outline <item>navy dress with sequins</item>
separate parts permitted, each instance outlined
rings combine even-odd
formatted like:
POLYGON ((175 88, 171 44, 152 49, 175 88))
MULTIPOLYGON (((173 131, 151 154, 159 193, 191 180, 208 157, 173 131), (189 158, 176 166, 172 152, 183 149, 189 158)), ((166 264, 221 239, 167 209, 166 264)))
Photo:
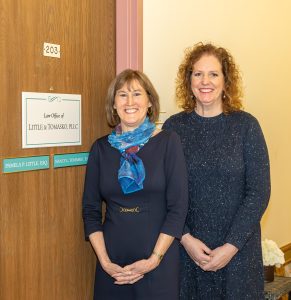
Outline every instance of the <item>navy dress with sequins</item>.
POLYGON ((139 260, 148 258, 151 254, 160 233, 164 233, 176 238, 166 253, 158 267, 144 276, 141 280, 131 285, 116 285, 111 277, 97 264, 96 269, 94 295, 94 300, 178 300, 179 296, 179 239, 182 235, 188 207, 187 173, 183 151, 179 136, 174 132, 164 130, 150 139, 136 154, 143 160, 146 175, 143 190, 124 195, 118 181, 118 171, 120 164, 120 154, 118 150, 110 146, 107 136, 98 139, 93 145, 88 160, 83 200, 83 214, 86 240, 91 233, 98 231, 103 231, 107 252, 112 262, 122 266, 127 265, 139 260), (106 201, 106 209, 105 220, 102 225, 102 201, 106 201))
POLYGON ((188 113, 182 112, 171 117, 164 123, 164 128, 175 130, 180 136, 184 150, 188 170, 189 182, 189 208, 185 227, 192 235, 205 243, 209 248, 214 249, 226 243, 234 244, 239 250, 226 267, 216 272, 205 272, 190 259, 181 246, 181 258, 182 262, 180 300, 212 300, 221 299, 225 300, 264 299, 263 292, 263 272, 261 246, 260 220, 268 204, 270 193, 270 178, 268 152, 262 132, 258 122, 253 116, 241 111, 208 118, 200 116, 194 112, 188 113))

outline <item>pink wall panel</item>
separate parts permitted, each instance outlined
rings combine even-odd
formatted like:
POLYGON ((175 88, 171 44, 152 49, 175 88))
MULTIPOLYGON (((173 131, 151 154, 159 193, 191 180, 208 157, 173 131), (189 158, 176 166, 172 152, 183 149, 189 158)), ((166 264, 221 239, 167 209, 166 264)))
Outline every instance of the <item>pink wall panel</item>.
POLYGON ((142 0, 116 0, 116 70, 117 74, 123 70, 127 68, 137 69, 142 71, 143 67, 143 58, 142 54, 143 50, 143 4, 142 0))

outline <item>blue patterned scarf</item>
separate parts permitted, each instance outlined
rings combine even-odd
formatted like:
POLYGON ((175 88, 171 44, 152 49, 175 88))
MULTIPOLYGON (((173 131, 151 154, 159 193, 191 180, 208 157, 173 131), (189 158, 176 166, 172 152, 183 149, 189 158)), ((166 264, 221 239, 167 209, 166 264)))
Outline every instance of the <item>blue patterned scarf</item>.
POLYGON ((137 129, 123 133, 122 134, 120 125, 118 125, 112 133, 108 136, 108 140, 111 146, 119 150, 121 154, 120 167, 118 173, 118 180, 121 186, 123 193, 126 194, 134 192, 143 189, 143 182, 145 178, 145 171, 144 166, 142 161, 136 154, 148 141, 152 134, 155 129, 155 124, 151 123, 147 116, 145 120, 137 129))

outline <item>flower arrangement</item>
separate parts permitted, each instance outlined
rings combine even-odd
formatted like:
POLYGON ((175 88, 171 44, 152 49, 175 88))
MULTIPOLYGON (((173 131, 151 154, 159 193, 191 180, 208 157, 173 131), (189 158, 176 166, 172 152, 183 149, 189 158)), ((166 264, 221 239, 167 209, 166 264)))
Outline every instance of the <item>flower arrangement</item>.
POLYGON ((262 241, 262 247, 263 261, 263 265, 266 266, 274 266, 279 267, 285 262, 284 255, 284 254, 274 241, 266 239, 262 241))

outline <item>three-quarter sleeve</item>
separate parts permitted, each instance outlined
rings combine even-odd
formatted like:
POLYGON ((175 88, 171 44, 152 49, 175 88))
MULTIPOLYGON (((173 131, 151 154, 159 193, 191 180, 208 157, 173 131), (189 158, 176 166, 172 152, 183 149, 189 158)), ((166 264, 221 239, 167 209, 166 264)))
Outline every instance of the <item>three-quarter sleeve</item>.
MULTIPOLYGON (((176 127, 171 121, 171 117, 164 122, 166 123, 164 123, 162 128, 166 130, 170 130, 175 131, 176 127)), ((187 222, 185 222, 183 230, 182 235, 184 235, 191 232, 190 231, 190 230, 186 223, 187 222)))
POLYGON ((249 120, 249 124, 243 143, 243 150, 245 169, 245 196, 237 211, 225 241, 235 246, 239 249, 241 249, 259 225, 260 220, 268 204, 270 193, 270 168, 267 148, 262 131, 258 122, 254 117, 249 120))
POLYGON ((99 143, 95 142, 92 147, 89 156, 87 164, 83 195, 82 208, 82 214, 84 223, 85 239, 88 240, 89 235, 97 231, 102 231, 102 200, 99 189, 99 159, 98 144, 99 143))
POLYGON ((167 209, 167 214, 164 222, 161 229, 161 232, 175 237, 177 238, 181 238, 183 231, 186 216, 188 208, 188 193, 187 174, 185 161, 181 143, 179 136, 175 132, 171 132, 168 142, 167 147, 165 158, 166 189, 167 209))

